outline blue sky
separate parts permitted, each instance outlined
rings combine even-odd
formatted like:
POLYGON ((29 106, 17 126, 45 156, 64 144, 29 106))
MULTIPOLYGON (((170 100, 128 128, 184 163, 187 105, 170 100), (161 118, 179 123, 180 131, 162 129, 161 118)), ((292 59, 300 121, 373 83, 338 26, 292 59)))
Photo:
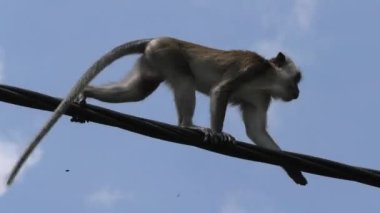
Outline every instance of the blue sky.
MULTIPOLYGON (((380 76, 378 68, 380 41, 380 30, 378 26, 380 1, 361 1, 273 0, 263 1, 241 0, 232 1, 204 0, 177 1, 171 0, 152 1, 142 0, 80 1, 50 1, 46 0, 24 1, 0 0, 0 82, 56 96, 64 96, 79 77, 97 58, 118 44, 136 39, 160 36, 171 36, 223 49, 246 49, 256 51, 269 58, 280 50, 292 56, 304 72, 304 79, 300 85, 301 95, 297 101, 290 103, 275 102, 270 109, 269 128, 270 132, 283 149, 331 159, 355 165, 380 169, 378 136, 380 76)), ((240 160, 190 147, 172 144, 120 130, 90 123, 85 125, 71 123, 65 116, 47 136, 13 187, 7 190, 0 184, 0 213, 37 212, 206 212, 235 213, 258 212, 262 213, 283 212, 376 212, 380 210, 379 189, 356 183, 306 174, 309 184, 305 187, 296 186, 279 167, 240 160)), ((2 183, 21 151, 48 118, 50 113, 0 103, 0 179, 2 183)), ((143 103, 107 104, 91 100, 95 104, 130 114, 175 124, 177 120, 170 90, 163 85, 143 103)), ((135 57, 128 57, 117 62, 94 80, 94 85, 120 80, 129 69, 135 57)), ((241 140, 247 141, 237 108, 230 108, 226 115, 225 130, 241 140)), ((198 94, 195 122, 203 126, 209 126, 208 99, 198 94)))

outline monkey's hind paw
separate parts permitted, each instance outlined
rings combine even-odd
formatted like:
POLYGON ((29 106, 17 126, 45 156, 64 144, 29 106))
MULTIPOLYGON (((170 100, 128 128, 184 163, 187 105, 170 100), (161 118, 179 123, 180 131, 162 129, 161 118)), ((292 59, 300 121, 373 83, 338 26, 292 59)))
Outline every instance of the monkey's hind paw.
POLYGON ((83 93, 81 93, 75 98, 74 103, 75 103, 81 106, 87 105, 86 104, 86 98, 83 93))
MULTIPOLYGON (((70 121, 72 122, 76 122, 83 123, 89 122, 89 119, 87 117, 80 114, 77 114, 73 115, 70 121)), ((86 105, 86 100, 85 96, 82 95, 84 94, 80 94, 74 101, 74 103, 78 104, 81 107, 86 105)))
POLYGON ((72 122, 85 123, 90 121, 89 119, 79 115, 73 115, 71 119, 69 120, 72 122))

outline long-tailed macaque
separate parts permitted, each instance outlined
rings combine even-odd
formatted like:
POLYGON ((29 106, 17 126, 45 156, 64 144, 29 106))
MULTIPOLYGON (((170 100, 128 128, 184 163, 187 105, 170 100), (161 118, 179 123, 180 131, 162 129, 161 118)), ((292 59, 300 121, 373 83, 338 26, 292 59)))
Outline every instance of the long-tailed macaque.
MULTIPOLYGON (((235 140, 230 136, 222 132, 226 109, 228 103, 239 105, 242 112, 242 116, 248 137, 257 145, 274 150, 280 150, 279 146, 273 140, 266 130, 267 112, 271 99, 280 99, 284 101, 290 101, 298 98, 299 94, 298 85, 301 79, 301 73, 291 59, 280 52, 274 58, 267 60, 254 52, 237 50, 226 51, 210 48, 196 44, 168 37, 133 41, 119 46, 107 53, 92 65, 77 82, 68 95, 59 105, 51 117, 26 150, 13 170, 8 180, 8 185, 11 184, 18 171, 33 150, 75 99, 79 97, 83 100, 87 98, 94 98, 102 101, 115 103, 141 101, 153 92, 162 82, 166 82, 172 89, 177 110, 179 126, 194 128, 192 120, 196 101, 194 92, 198 91, 210 96, 211 128, 204 131, 210 140, 228 141, 235 140), (87 86, 90 81, 107 66, 116 60, 124 56, 137 53, 141 54, 132 70, 126 79, 120 82, 104 86, 87 86)), ((298 184, 306 186, 307 182, 301 172, 295 169, 284 167, 289 176, 298 184)))

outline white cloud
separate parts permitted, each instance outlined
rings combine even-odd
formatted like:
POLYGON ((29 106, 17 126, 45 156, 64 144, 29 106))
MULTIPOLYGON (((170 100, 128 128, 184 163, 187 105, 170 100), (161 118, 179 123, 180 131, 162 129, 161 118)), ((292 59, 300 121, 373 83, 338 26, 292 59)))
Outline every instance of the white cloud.
POLYGON ((245 213, 252 212, 269 213, 280 212, 276 211, 274 202, 269 197, 262 193, 246 191, 245 190, 241 191, 232 192, 227 195, 222 203, 220 210, 220 213, 245 213))
POLYGON ((230 200, 223 204, 223 206, 221 208, 221 213, 244 213, 249 212, 244 209, 243 208, 239 203, 234 200, 230 200))
POLYGON ((129 194, 122 193, 121 191, 107 187, 104 187, 90 194, 85 198, 85 202, 93 206, 97 206, 109 208, 113 207, 115 205, 119 202, 123 200, 131 200, 132 196, 129 194))
POLYGON ((294 37, 300 38, 304 33, 308 33, 312 28, 312 24, 314 19, 314 15, 317 8, 317 0, 293 0, 292 4, 289 8, 283 7, 283 5, 274 3, 273 1, 267 1, 260 6, 264 9, 260 10, 258 16, 265 28, 269 34, 267 38, 259 40, 254 44, 254 50, 262 54, 267 57, 272 57, 280 51, 284 51, 292 56, 297 56, 298 60, 303 54, 296 54, 298 51, 288 45, 289 41, 294 40, 294 37))
POLYGON ((316 7, 317 3, 317 0, 295 0, 293 8, 293 11, 295 15, 295 19, 298 27, 302 30, 309 30, 311 26, 313 20, 316 7))
MULTIPOLYGON (((14 142, 10 142, 9 140, 1 139, 0 140, 0 196, 4 194, 5 193, 7 189, 6 182, 11 170, 20 156, 23 150, 22 146, 14 142)), ((41 156, 41 150, 37 149, 27 161, 25 165, 25 167, 18 176, 16 181, 20 178, 25 170, 25 169, 30 168, 35 165, 40 160, 41 156)))
POLYGON ((279 37, 272 39, 265 39, 258 41, 255 45, 255 50, 264 56, 268 58, 274 57, 279 51, 283 51, 285 49, 284 45, 283 38, 279 37))

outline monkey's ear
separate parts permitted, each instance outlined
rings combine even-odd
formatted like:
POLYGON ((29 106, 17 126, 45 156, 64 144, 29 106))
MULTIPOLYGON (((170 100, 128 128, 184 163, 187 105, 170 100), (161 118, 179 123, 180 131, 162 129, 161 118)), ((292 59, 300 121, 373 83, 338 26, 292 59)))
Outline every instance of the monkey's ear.
POLYGON ((281 52, 279 52, 276 57, 275 56, 274 63, 279 67, 280 67, 286 64, 286 56, 281 52))
POLYGON ((277 67, 281 67, 285 65, 286 63, 286 57, 282 52, 278 52, 277 56, 271 59, 272 63, 274 63, 277 67))

